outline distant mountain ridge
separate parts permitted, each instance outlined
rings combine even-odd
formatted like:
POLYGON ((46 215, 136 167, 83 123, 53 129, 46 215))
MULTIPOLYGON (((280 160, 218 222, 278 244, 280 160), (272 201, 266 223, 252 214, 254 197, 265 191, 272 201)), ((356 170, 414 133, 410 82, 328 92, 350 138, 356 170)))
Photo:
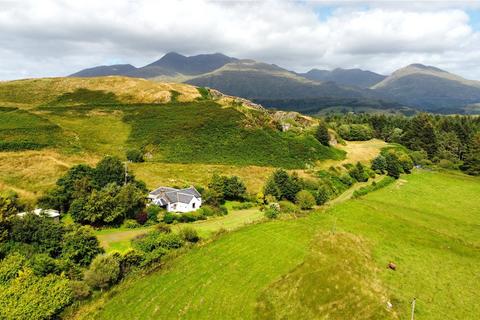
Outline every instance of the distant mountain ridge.
POLYGON ((298 74, 308 79, 320 81, 332 81, 338 84, 343 85, 350 86, 354 86, 362 88, 368 88, 380 82, 386 78, 386 76, 382 75, 369 71, 358 69, 345 69, 337 68, 331 71, 327 70, 323 70, 313 69, 305 73, 298 74))
POLYGON ((288 108, 295 111, 295 104, 308 106, 308 110, 319 110, 336 105, 340 108, 349 107, 356 108, 360 105, 392 108, 392 106, 409 107, 435 112, 459 113, 468 111, 470 106, 480 103, 480 82, 466 79, 435 67, 418 64, 412 64, 397 70, 388 76, 365 70, 357 69, 311 70, 305 73, 296 73, 275 65, 246 59, 233 58, 220 53, 185 56, 171 51, 155 62, 137 68, 129 64, 96 67, 83 70, 71 75, 73 77, 91 77, 113 75, 118 75, 164 81, 189 83, 197 86, 210 87, 234 96, 265 101, 268 106, 275 106, 277 101, 283 100, 279 105, 285 106, 286 101, 291 104, 288 108))
POLYGON ((433 111, 448 108, 466 106, 480 102, 480 82, 466 79, 438 68, 419 64, 412 64, 400 69, 399 69, 383 80, 372 87, 373 90, 382 94, 397 102, 427 110, 433 111))

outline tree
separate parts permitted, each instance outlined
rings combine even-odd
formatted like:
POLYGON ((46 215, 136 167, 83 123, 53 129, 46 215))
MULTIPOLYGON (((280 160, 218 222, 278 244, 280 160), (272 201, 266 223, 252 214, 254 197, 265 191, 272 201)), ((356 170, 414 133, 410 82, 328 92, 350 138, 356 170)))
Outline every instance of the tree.
POLYGON ((316 132, 316 138, 321 144, 325 146, 329 146, 330 139, 328 129, 326 124, 324 123, 326 122, 321 121, 319 124, 319 125, 316 132))
POLYGON ((190 227, 185 227, 180 230, 179 234, 182 239, 188 242, 195 243, 199 241, 200 239, 200 238, 196 230, 190 227))
POLYGON ((273 177, 268 179, 264 187, 263 192, 264 196, 268 196, 269 195, 275 197, 275 199, 280 199, 281 195, 281 193, 273 177))
POLYGON ((209 190, 211 190, 211 195, 215 195, 219 198, 216 202, 222 203, 226 200, 240 200, 244 199, 246 190, 245 184, 236 176, 226 177, 228 176, 221 176, 215 173, 208 185, 209 190))
POLYGON ((386 168, 388 176, 390 176, 396 179, 400 178, 400 174, 402 171, 402 167, 397 156, 393 153, 388 153, 386 156, 386 161, 387 165, 386 168))
POLYGON ((68 211, 72 202, 81 194, 90 193, 93 188, 93 179, 95 170, 87 165, 82 164, 71 167, 66 174, 57 181, 57 186, 39 199, 38 206, 45 209, 50 208, 56 209, 64 212, 68 211))
POLYGON ((18 194, 9 192, 11 193, 4 193, 0 194, 0 242, 6 241, 8 237, 8 233, 11 226, 11 220, 15 217, 18 212, 19 207, 18 198, 18 194))
POLYGON ((92 260, 99 254, 104 252, 100 245, 100 244, 91 227, 87 226, 82 226, 70 232, 66 233, 63 240, 62 253, 63 258, 73 262, 73 263, 85 266, 89 265, 92 260))
POLYGON ((326 187, 322 185, 323 186, 320 186, 315 194, 315 200, 317 205, 322 205, 326 203, 328 201, 329 197, 329 193, 326 187))
POLYGON ((273 180, 278 188, 280 193, 279 198, 283 198, 290 201, 294 201, 296 195, 301 189, 300 181, 297 175, 290 177, 286 171, 282 169, 277 169, 273 174, 273 180))
POLYGON ((36 215, 37 214, 29 213, 22 217, 18 217, 12 220, 12 228, 11 237, 13 241, 29 244, 33 246, 39 253, 46 253, 53 257, 58 256, 61 252, 62 239, 65 231, 63 225, 49 218, 36 215))
POLYGON ((364 166, 359 162, 358 161, 354 168, 351 169, 349 173, 352 177, 353 178, 359 182, 364 182, 368 181, 369 176, 365 170, 364 166))
POLYGON ((382 174, 385 172, 387 164, 386 161, 385 157, 382 155, 380 155, 378 156, 372 160, 371 169, 378 173, 382 174))
POLYGON ((139 213, 143 211, 146 205, 146 196, 143 191, 139 189, 132 183, 128 183, 120 188, 119 192, 115 197, 115 201, 117 206, 117 210, 122 212, 123 219, 128 218, 135 218, 139 213))
POLYGON ((94 190, 88 199, 84 208, 86 221, 94 225, 110 224, 119 223, 123 220, 124 216, 123 212, 117 209, 117 204, 115 199, 120 189, 117 184, 111 183, 104 188, 98 191, 94 190))
POLYGON ((308 191, 306 190, 301 190, 303 191, 299 191, 296 195, 296 202, 302 210, 307 210, 312 208, 316 203, 314 196, 308 191))
POLYGON ((124 166, 120 160, 116 157, 110 156, 106 156, 98 163, 95 169, 94 179, 94 183, 101 188, 105 187, 109 184, 114 183, 120 186, 124 183, 125 179, 125 170, 124 166))
POLYGON ((244 199, 246 191, 246 187, 244 183, 236 176, 233 176, 229 177, 225 177, 223 183, 223 188, 224 198, 227 200, 240 200, 244 199))
POLYGON ((94 258, 89 268, 85 273, 84 277, 86 282, 91 288, 96 289, 105 289, 116 283, 118 281, 120 274, 120 266, 119 262, 116 258, 111 255, 99 255, 94 258))
POLYGON ((480 175, 480 133, 477 133, 473 138, 468 146, 467 152, 466 153, 464 162, 460 169, 464 170, 467 174, 474 175, 480 175))
POLYGON ((408 147, 413 150, 425 150, 428 154, 431 159, 437 151, 437 139, 434 126, 431 119, 431 116, 425 113, 421 113, 413 117, 402 139, 403 143, 408 147))

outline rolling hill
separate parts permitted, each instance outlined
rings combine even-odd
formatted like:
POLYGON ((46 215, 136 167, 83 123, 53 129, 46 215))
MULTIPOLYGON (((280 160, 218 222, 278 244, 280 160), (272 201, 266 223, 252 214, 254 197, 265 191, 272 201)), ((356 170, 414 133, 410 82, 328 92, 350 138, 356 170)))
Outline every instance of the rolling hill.
MULTIPOLYGON (((316 120, 294 113, 269 111, 246 100, 186 84, 154 82, 142 79, 113 76, 92 78, 53 78, 0 82, 0 150, 4 152, 0 169, 0 188, 14 189, 33 198, 52 185, 58 176, 73 164, 81 162, 94 163, 107 153, 125 159, 127 150, 141 148, 147 159, 146 163, 136 165, 136 171, 149 175, 160 167, 166 170, 192 170, 206 177, 211 176, 213 167, 216 171, 240 172, 248 177, 248 172, 258 172, 257 167, 303 168, 325 159, 343 159, 344 151, 322 145, 311 135, 316 120), (284 132, 281 128, 288 123, 290 129, 284 132), (33 164, 25 159, 36 159, 33 164)), ((148 181, 157 182, 150 176, 148 181)))

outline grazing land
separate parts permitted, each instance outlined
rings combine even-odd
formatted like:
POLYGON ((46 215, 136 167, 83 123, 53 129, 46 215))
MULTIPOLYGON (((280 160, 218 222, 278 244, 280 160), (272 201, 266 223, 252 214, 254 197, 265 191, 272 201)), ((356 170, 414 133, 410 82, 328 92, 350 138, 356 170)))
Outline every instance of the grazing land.
POLYGON ((478 228, 480 221, 478 198, 480 183, 479 179, 456 173, 444 172, 417 171, 393 184, 360 198, 344 202, 302 218, 256 224, 225 235, 215 242, 196 248, 173 260, 163 270, 138 279, 132 279, 115 288, 108 301, 101 300, 78 313, 79 318, 114 319, 147 319, 170 318, 196 319, 209 318, 275 319, 296 315, 322 319, 328 313, 330 319, 341 319, 354 315, 358 319, 408 318, 413 297, 417 298, 416 319, 473 319, 479 312, 477 284, 480 280, 477 269, 480 258, 479 246, 480 232, 478 228), (385 268, 390 261, 397 265, 396 272, 385 268), (392 303, 392 309, 387 309, 387 302, 392 303))

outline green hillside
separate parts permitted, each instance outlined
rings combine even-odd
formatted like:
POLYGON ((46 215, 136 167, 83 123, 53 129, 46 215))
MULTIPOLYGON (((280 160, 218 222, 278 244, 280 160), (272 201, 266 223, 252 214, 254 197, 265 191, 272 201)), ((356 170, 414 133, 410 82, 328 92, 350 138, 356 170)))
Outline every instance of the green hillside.
POLYGON ((0 151, 8 151, 31 150, 49 147, 59 147, 63 145, 65 139, 63 130, 57 125, 44 118, 26 111, 15 108, 0 107, 0 151))
MULTIPOLYGON (((168 167, 183 164, 197 164, 197 168, 189 171, 196 175, 200 172, 204 180, 212 174, 210 165, 221 165, 220 172, 236 170, 230 167, 260 166, 292 168, 305 168, 319 160, 344 158, 344 151, 323 146, 312 136, 312 129, 317 121, 301 116, 283 113, 279 116, 247 101, 216 93, 214 98, 204 89, 185 84, 158 83, 145 80, 117 77, 97 78, 53 78, 0 82, 0 151, 10 151, 16 153, 0 155, 3 162, 0 171, 0 189, 13 189, 30 198, 35 198, 32 193, 39 195, 70 166, 79 162, 94 163, 107 154, 126 159, 126 152, 132 148, 144 151, 146 162, 135 166, 138 173, 155 171, 159 167, 175 172, 178 168, 168 167), (27 180, 31 182, 34 176, 44 182, 40 189, 32 183, 24 184, 27 180), (284 133, 279 129, 285 121, 292 129, 284 133), (35 161, 34 166, 27 160, 34 157, 44 162, 35 161), (57 169, 50 170, 52 161, 57 169), (36 154, 24 153, 30 150, 36 154)), ((147 175, 154 188, 161 181, 177 178, 176 172, 168 177, 158 175, 147 175)), ((256 181, 259 177, 252 177, 247 182, 256 181)), ((187 179, 181 183, 193 183, 187 179)), ((250 172, 259 172, 254 168, 250 172)))
POLYGON ((480 311, 477 301, 479 277, 477 267, 480 257, 478 249, 480 235, 477 196, 480 192, 479 179, 455 173, 419 171, 385 188, 360 198, 336 205, 324 212, 318 212, 304 218, 253 225, 221 237, 218 241, 196 248, 173 260, 163 270, 139 279, 131 279, 118 287, 103 300, 80 311, 77 318, 114 319, 154 319, 165 318, 200 319, 224 318, 233 319, 326 319, 367 319, 410 318, 410 300, 417 298, 416 319, 473 319, 480 311), (390 262, 396 263, 397 271, 389 270, 386 266, 390 262), (387 301, 393 305, 391 311, 387 307, 387 301))

